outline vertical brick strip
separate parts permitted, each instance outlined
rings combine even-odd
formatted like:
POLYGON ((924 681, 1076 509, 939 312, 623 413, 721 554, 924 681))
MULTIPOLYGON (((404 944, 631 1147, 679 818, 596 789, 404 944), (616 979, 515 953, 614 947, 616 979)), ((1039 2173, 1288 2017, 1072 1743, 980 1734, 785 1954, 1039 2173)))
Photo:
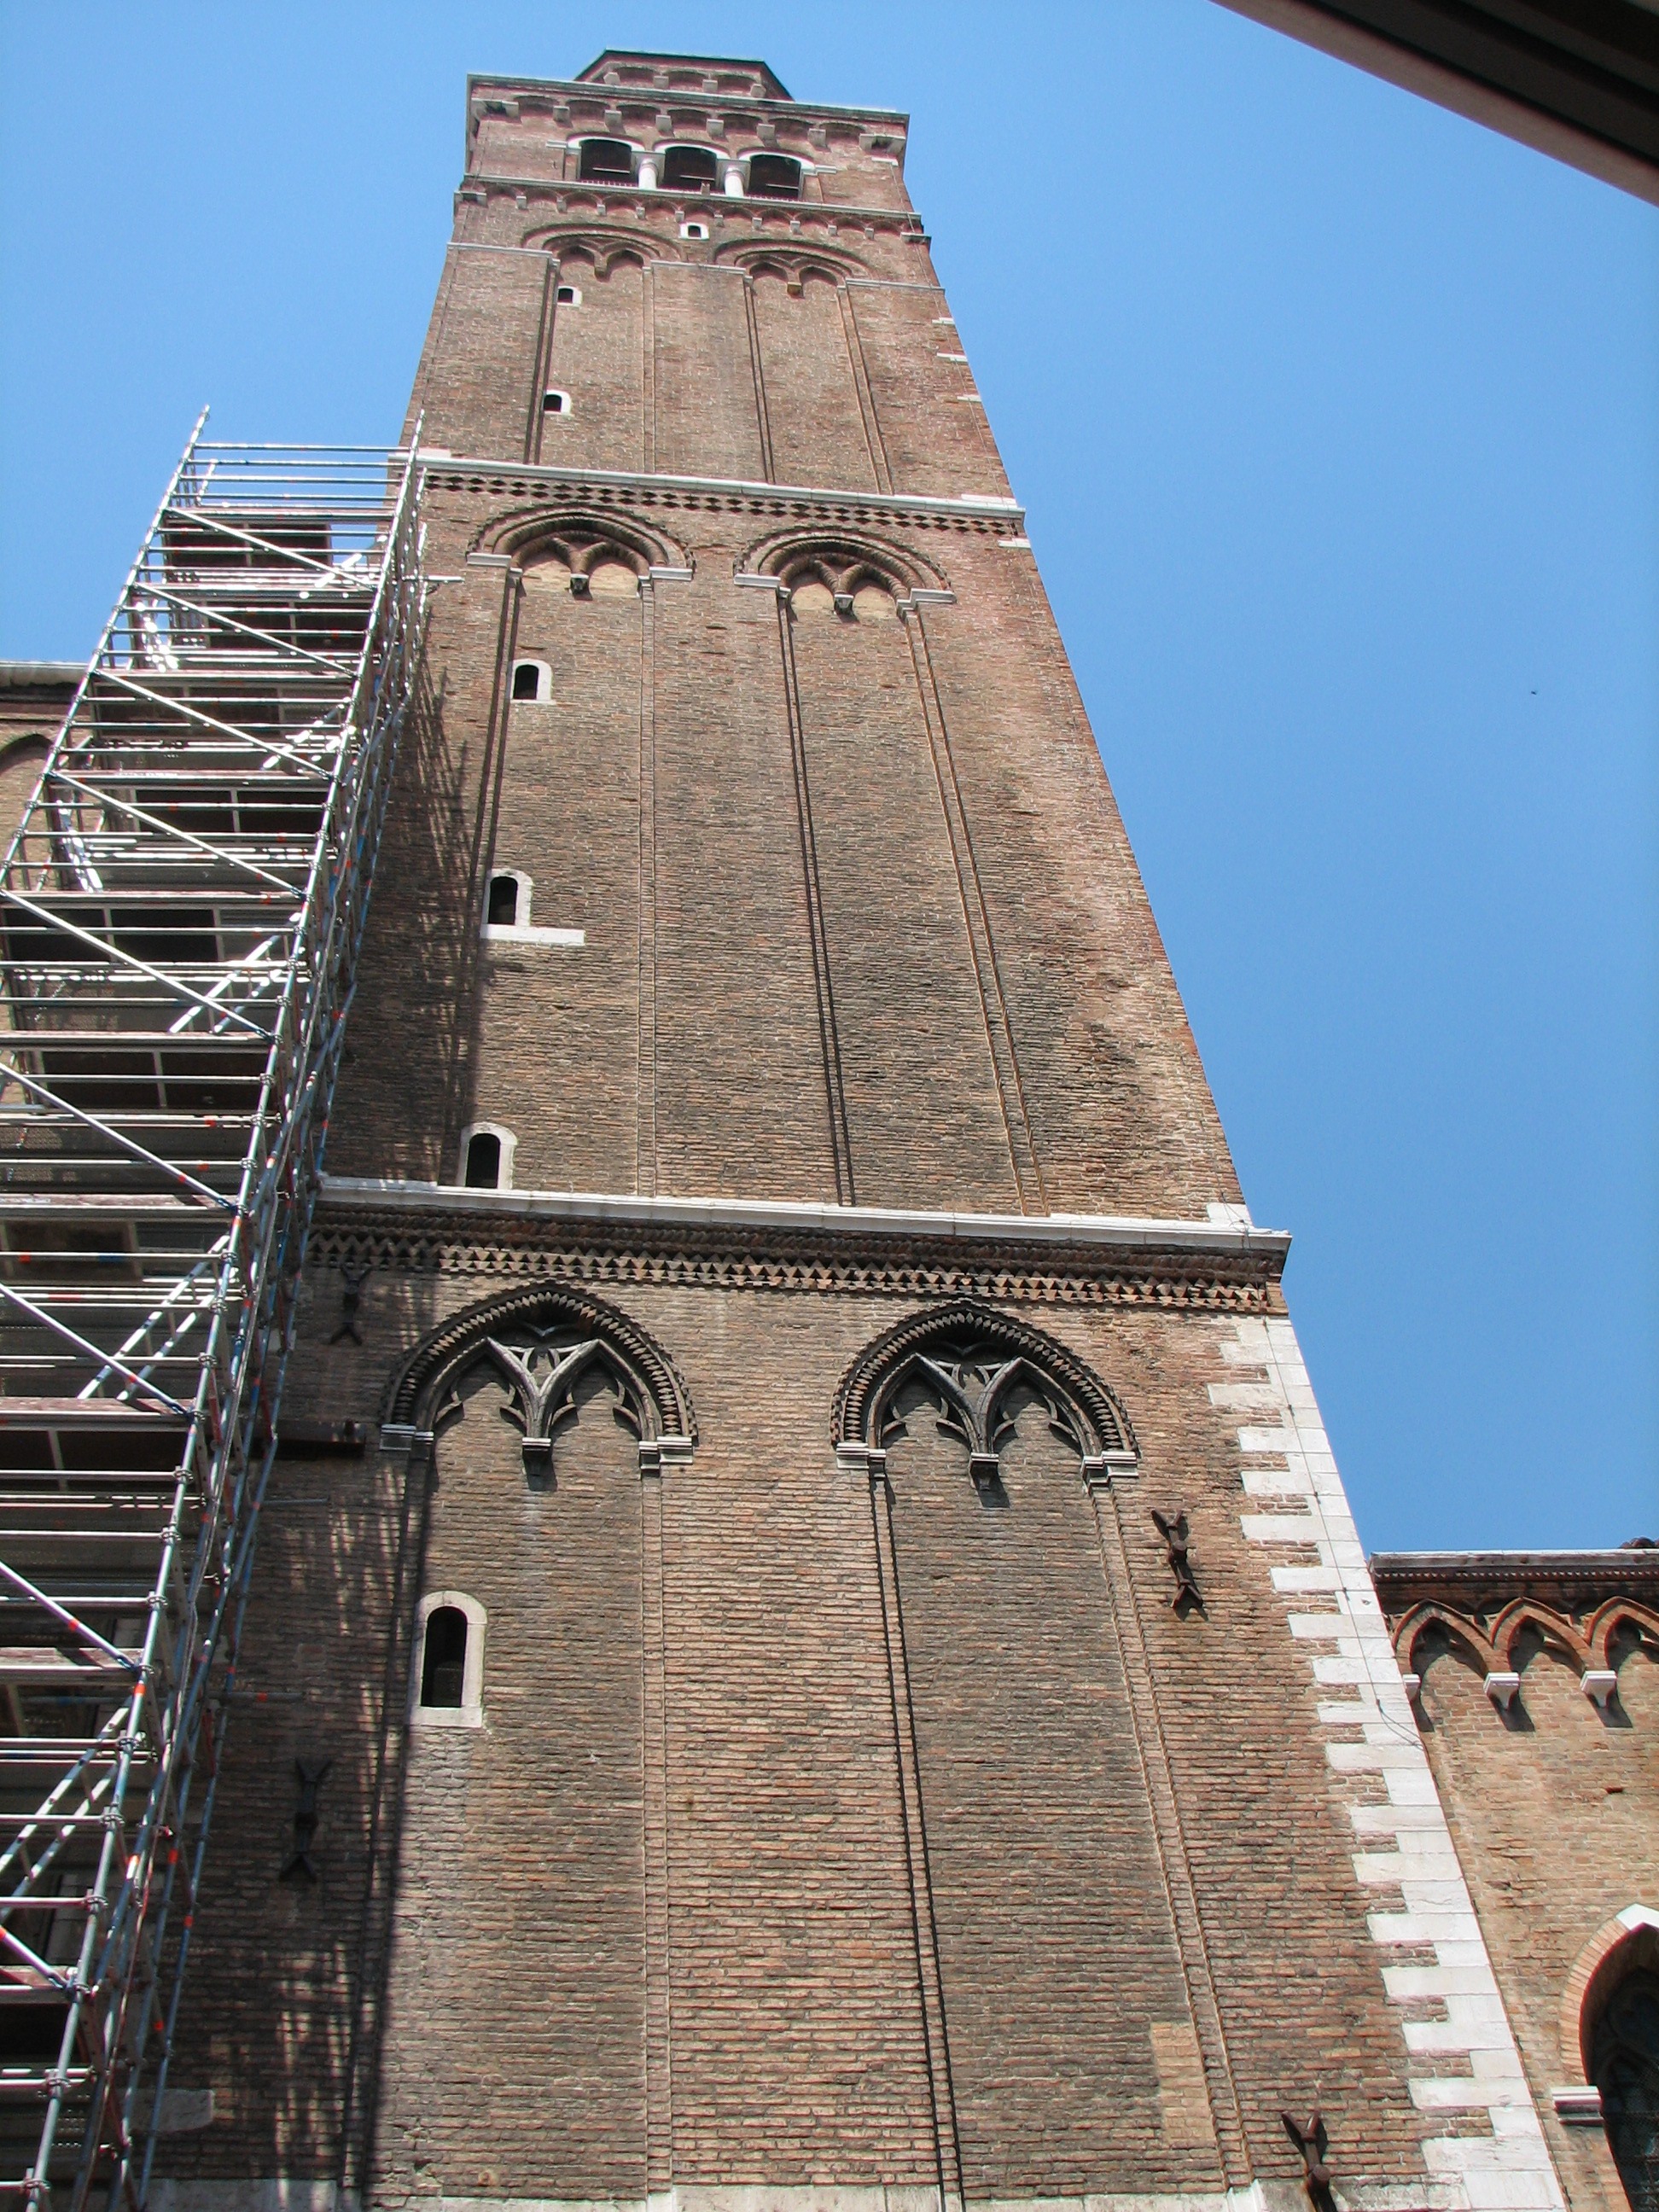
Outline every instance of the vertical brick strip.
POLYGON ((374 2180, 386 2007, 403 1820, 413 1625, 428 1539, 434 1472, 431 1434, 419 1431, 404 1450, 383 1450, 376 1486, 395 1512, 396 1531, 366 1841, 367 1871, 356 1938, 355 1989, 343 2097, 337 2185, 361 2200, 374 2180))
POLYGON ((641 281, 641 470, 648 474, 655 471, 656 280, 659 264, 653 260, 646 266, 641 281))
POLYGON ((855 303, 850 289, 844 283, 836 288, 851 366, 877 489, 886 495, 895 489, 881 435, 864 355, 861 333, 858 330, 855 303))
POLYGON ((471 1010, 471 1019, 457 1023, 446 1096, 439 1180, 452 1168, 459 1176, 454 1152, 460 1128, 470 1117, 476 1073, 477 985, 485 876, 493 860, 501 807, 510 715, 511 673, 520 600, 521 570, 513 567, 502 572, 502 594, 485 744, 461 922, 459 969, 453 994, 455 1006, 471 1010))
POLYGON ((1189 2006, 1202 2057, 1205 2087, 1227 2186, 1243 2187, 1253 2179, 1197 1895, 1191 1872, 1134 1584, 1125 1546, 1120 1493, 1107 1468, 1091 1462, 1085 1467, 1109 1595, 1108 1618, 1128 1692, 1131 1729, 1154 1828, 1171 1923, 1175 1929, 1189 2006))
POLYGON ((1397 1893, 1401 1909, 1371 1909, 1365 1917, 1389 1999, 1403 2007, 1437 2000, 1444 2017, 1402 2021, 1404 2043, 1415 2061, 1408 2088, 1420 2112, 1446 2115, 1450 2126, 1424 2139, 1421 2154, 1438 2198, 1487 2212, 1561 2212, 1560 2190, 1327 1437, 1290 1321, 1250 1319, 1231 1324, 1220 1344, 1231 1377, 1209 1386, 1212 1403, 1245 1418, 1239 1431, 1246 1496, 1270 1508, 1241 1516, 1246 1540, 1280 1553, 1271 1571, 1273 1588, 1292 1601, 1286 1630, 1316 1684, 1332 1693, 1316 1709, 1332 1774, 1364 1778, 1346 1805, 1358 1848, 1352 1858, 1360 1895, 1376 1908, 1397 1893), (1393 1963, 1399 1947, 1432 1950, 1434 1964, 1393 1963), (1467 2115, 1486 2121, 1491 2134, 1470 2132, 1467 2115), (1370 1793, 1378 1781, 1387 1794, 1379 1804, 1370 1793))
POLYGON ((639 594, 642 632, 640 700, 638 963, 636 1075, 636 1191, 642 1195, 654 1195, 656 1185, 656 1096, 657 1048, 656 988, 656 689, 654 592, 648 580, 639 594))
POLYGON ((792 620, 781 592, 776 599, 782 669, 797 804, 798 821, 811 940, 837 1204, 856 1204, 848 1124, 811 809, 792 620))
POLYGON ((1044 1214, 1049 1210, 1026 1112, 1024 1091, 988 920, 922 617, 914 608, 905 615, 905 624, 973 957, 985 1031, 997 1079, 1001 1110, 1021 1212, 1044 1214))
POLYGON ((533 361, 526 418, 525 459, 531 462, 540 462, 544 423, 543 400, 548 384, 555 325, 559 264, 550 256, 545 259, 540 322, 533 361))
POLYGON ((776 478, 764 378, 753 279, 745 273, 744 279, 744 313, 755 393, 757 422, 765 481, 775 482, 776 478))
POLYGON ((646 2186, 652 2196, 666 2192, 672 2185, 672 2107, 669 1970, 669 1869, 668 1865, 663 1540, 663 1468, 659 1449, 641 1448, 643 1777, 642 1786, 645 1920, 646 2186))
POLYGON ((896 1758, 912 1913, 925 2058, 928 2073, 941 2201, 946 2212, 962 2205, 961 2162, 915 1728, 884 1453, 853 1446, 839 1455, 849 1471, 865 1474, 868 1484, 888 1666, 896 1758))

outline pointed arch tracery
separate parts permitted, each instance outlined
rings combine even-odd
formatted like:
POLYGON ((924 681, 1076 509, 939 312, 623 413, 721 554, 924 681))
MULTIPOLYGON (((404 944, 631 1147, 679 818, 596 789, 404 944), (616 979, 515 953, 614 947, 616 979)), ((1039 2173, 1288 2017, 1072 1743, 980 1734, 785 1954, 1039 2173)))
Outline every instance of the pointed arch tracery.
POLYGON ((618 266, 630 264, 642 270, 652 260, 678 261, 684 258, 674 242, 651 234, 584 225, 578 228, 533 227, 526 232, 520 242, 524 247, 548 253, 562 268, 579 263, 591 269, 597 281, 607 282, 618 266))
POLYGON ((718 263, 739 268, 753 281, 769 279, 782 283, 790 297, 800 297, 807 283, 817 282, 835 288, 867 274, 866 265, 852 254, 817 245, 793 247, 770 241, 762 246, 732 241, 716 246, 713 258, 718 263))
POLYGON ((898 1399, 914 1386, 934 1404, 942 1430, 966 1445, 976 1483, 994 1481, 1003 1446, 1012 1433, 1017 1395, 1024 1389, 1042 1406, 1051 1432, 1076 1451, 1081 1465, 1138 1458, 1138 1449, 1127 1413, 1112 1390, 1059 1340, 974 1300, 957 1300, 901 1322, 872 1342, 848 1370, 836 1393, 835 1443, 880 1452, 902 1429, 898 1399))
POLYGON ((1469 1619, 1430 1601, 1413 1607, 1401 1620, 1394 1634, 1396 1659, 1403 1673, 1419 1673, 1419 1647, 1425 1633, 1438 1630, 1449 1646, 1458 1647, 1484 1674, 1497 1670, 1500 1664, 1493 1644, 1469 1619))
POLYGON ((683 549, 635 521, 576 507, 522 508, 496 520, 479 535, 477 550, 507 553, 524 570, 554 568, 591 583, 599 570, 615 567, 637 581, 655 568, 685 568, 690 565, 683 549))
POLYGON ((501 1415, 520 1433, 526 1476, 538 1487, 548 1482, 556 1432, 577 1414, 576 1387, 592 1373, 600 1376, 611 1394, 612 1416, 638 1440, 643 1455, 662 1455, 665 1446, 688 1451, 696 1443, 696 1421, 685 1384, 670 1355, 622 1310, 572 1288, 541 1285, 505 1294, 465 1310, 428 1335, 407 1355, 388 1389, 384 1420, 434 1434, 464 1411, 460 1386, 482 1368, 507 1389, 501 1415))

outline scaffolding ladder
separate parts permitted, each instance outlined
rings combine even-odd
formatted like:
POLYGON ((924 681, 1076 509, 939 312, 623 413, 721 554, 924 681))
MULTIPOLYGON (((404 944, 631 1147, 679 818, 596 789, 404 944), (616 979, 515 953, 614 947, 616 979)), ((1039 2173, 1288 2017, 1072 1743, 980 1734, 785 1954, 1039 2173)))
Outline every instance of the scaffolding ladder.
POLYGON ((99 2209, 143 2205, 170 2051, 304 1246, 394 757, 414 688, 424 611, 415 451, 209 445, 198 422, 5 857, 0 972, 0 2202, 99 2209))

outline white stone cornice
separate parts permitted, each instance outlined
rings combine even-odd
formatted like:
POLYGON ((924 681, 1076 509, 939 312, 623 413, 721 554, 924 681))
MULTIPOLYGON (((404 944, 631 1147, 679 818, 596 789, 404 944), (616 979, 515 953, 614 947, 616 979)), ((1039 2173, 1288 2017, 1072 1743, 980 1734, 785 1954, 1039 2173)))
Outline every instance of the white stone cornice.
POLYGON ((878 493, 827 487, 806 487, 748 480, 709 478, 637 471, 591 470, 455 454, 441 448, 421 447, 416 457, 432 476, 441 477, 471 473, 537 483, 625 492, 667 492, 714 499, 796 502, 903 515, 907 514, 1024 525, 1024 510, 1014 498, 991 495, 947 496, 878 493))
POLYGON ((939 1243, 988 1243, 1125 1252, 1175 1251, 1231 1257, 1266 1256, 1281 1264, 1291 1243, 1288 1233, 1230 1221, 1066 1214, 1029 1216, 854 1206, 720 1198, 646 1198, 626 1194, 477 1189, 430 1182, 323 1176, 320 1194, 330 1207, 450 1213, 459 1218, 507 1215, 520 1219, 609 1224, 641 1230, 742 1230, 939 1243))

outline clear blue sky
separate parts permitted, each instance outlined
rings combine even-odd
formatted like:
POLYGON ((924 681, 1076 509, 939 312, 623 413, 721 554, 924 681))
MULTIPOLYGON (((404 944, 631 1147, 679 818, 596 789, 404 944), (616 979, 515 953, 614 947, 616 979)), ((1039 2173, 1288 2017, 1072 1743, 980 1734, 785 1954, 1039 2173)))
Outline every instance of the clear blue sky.
POLYGON ((1291 1305, 1364 1534, 1372 1547, 1610 1543, 1659 1529, 1659 1147, 1656 1147, 1659 683, 1659 212, 1199 0, 1097 0, 1091 6, 555 6, 372 0, 254 6, 21 4, 0 4, 4 313, 0 319, 0 653, 73 658, 88 651, 179 447, 204 399, 221 436, 374 441, 395 437, 448 231, 468 68, 568 75, 605 43, 763 55, 798 94, 911 111, 910 179, 1040 557, 1257 1219, 1292 1230, 1291 1305))

